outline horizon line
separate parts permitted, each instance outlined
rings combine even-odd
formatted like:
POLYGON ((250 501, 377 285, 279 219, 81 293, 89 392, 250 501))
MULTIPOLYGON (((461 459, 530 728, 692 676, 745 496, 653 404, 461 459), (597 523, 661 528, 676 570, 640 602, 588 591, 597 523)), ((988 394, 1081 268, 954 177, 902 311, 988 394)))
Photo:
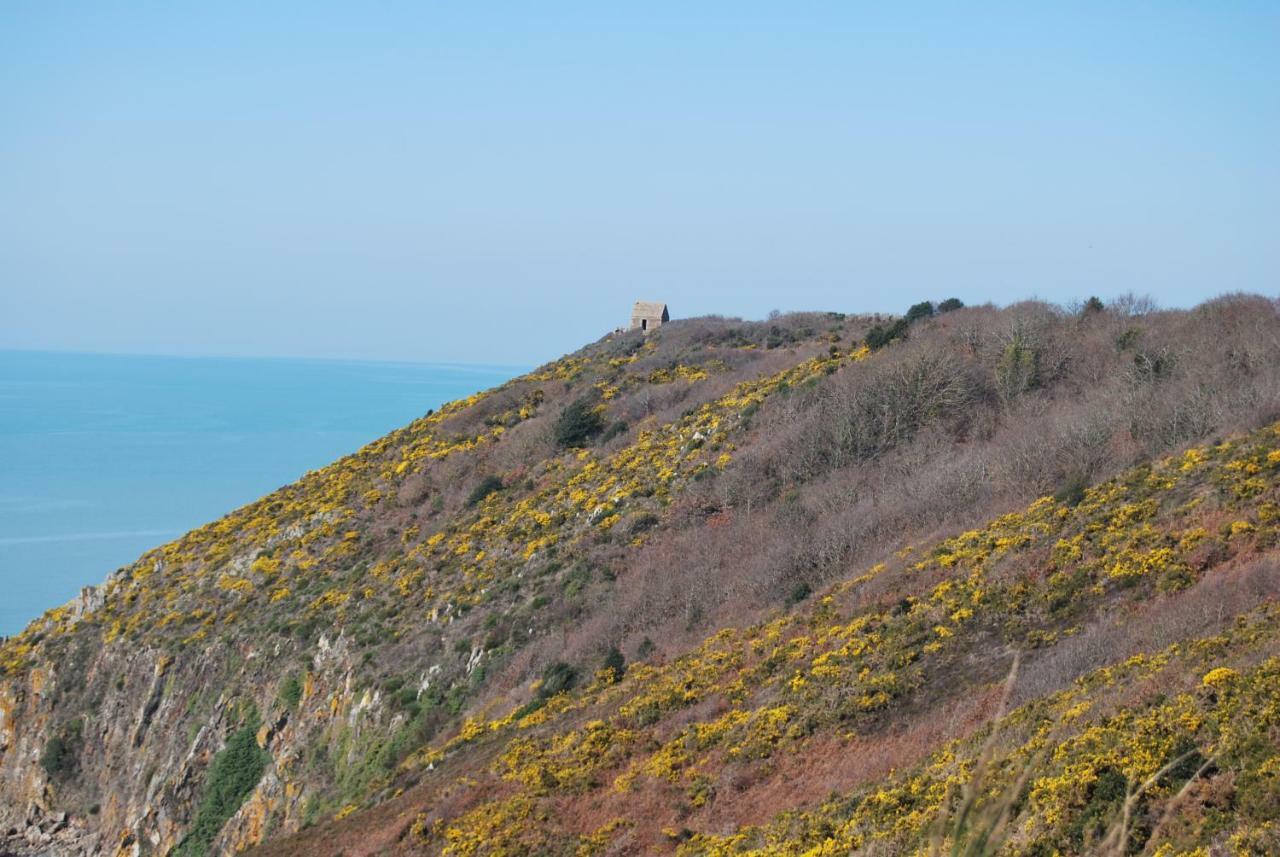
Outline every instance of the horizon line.
POLYGON ((0 346, 0 354, 32 354, 95 357, 108 357, 154 359, 162 360, 257 361, 393 365, 428 366, 451 368, 477 368, 528 371, 542 364, 532 363, 489 363, 420 359, 299 356, 283 355, 221 354, 176 354, 168 352, 120 351, 68 348, 37 348, 0 346))

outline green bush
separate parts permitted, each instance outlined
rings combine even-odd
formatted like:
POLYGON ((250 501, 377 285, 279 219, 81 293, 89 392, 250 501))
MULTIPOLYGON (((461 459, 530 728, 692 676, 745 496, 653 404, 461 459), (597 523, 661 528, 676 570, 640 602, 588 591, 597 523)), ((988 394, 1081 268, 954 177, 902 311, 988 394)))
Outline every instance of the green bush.
POLYGON ((996 365, 996 380, 999 393, 1006 402, 1039 385, 1039 351, 1029 339, 1019 333, 1015 333, 1006 344, 996 365))
POLYGON ((79 720, 74 720, 64 725, 46 744, 40 760, 41 765, 50 778, 64 780, 74 776, 79 766, 79 753, 82 741, 83 723, 79 720))
POLYGON ((615 646, 609 649, 602 666, 604 670, 612 671, 614 682, 620 681, 625 672, 625 658, 621 651, 615 646))
POLYGON ((873 351, 882 348, 897 339, 906 339, 908 325, 907 319, 900 319, 887 327, 879 324, 873 326, 867 334, 865 341, 867 346, 873 351))
POLYGON ((79 764, 79 760, 76 743, 60 735, 54 735, 45 746, 45 752, 40 755, 40 764, 51 779, 66 779, 75 773, 79 764))
POLYGON ((1142 330, 1136 327, 1129 327, 1115 338, 1115 344, 1116 350, 1121 352, 1129 350, 1135 347, 1142 338, 1142 330))
POLYGON ((765 341, 765 345, 767 349, 774 349, 795 343, 798 339, 796 332, 773 325, 770 329, 765 341))
POLYGON ((302 697, 303 685, 301 678, 297 673, 290 673, 281 683, 278 693, 278 698, 284 707, 291 710, 297 708, 302 697))
POLYGON ((584 563, 580 563, 566 573, 561 583, 562 590, 566 598, 572 599, 581 593, 589 583, 592 577, 591 568, 584 563))
POLYGON ((570 665, 561 661, 557 661, 548 666, 544 671, 542 677, 542 682, 537 692, 539 697, 546 699, 573 688, 577 682, 577 671, 570 665))
POLYGON ((410 712, 411 716, 415 716, 419 712, 421 707, 418 703, 418 697, 417 688, 413 686, 406 686, 401 688, 391 696, 392 703, 399 709, 405 710, 410 712))
POLYGON ((1081 847, 1088 843, 1097 841, 1105 836, 1124 803, 1128 788, 1128 781, 1122 772, 1107 766, 1099 771, 1096 780, 1085 788, 1088 795, 1087 802, 1080 814, 1068 827, 1068 835, 1074 843, 1081 847))
POLYGON ((556 661, 545 668, 541 677, 541 683, 532 699, 516 710, 514 714, 516 719, 522 718, 544 706, 548 700, 557 694, 571 689, 576 685, 578 677, 577 670, 565 662, 556 661))
POLYGON ((476 485, 466 500, 466 507, 474 507, 491 494, 501 490, 504 487, 501 478, 494 475, 488 475, 480 483, 476 485))
POLYGON ((787 601, 788 606, 793 606, 809 598, 812 593, 812 588, 807 582, 798 582, 792 589, 788 596, 787 601))
POLYGON ((924 301, 913 305, 909 308, 904 319, 909 323, 924 318, 932 317, 935 313, 935 309, 934 304, 930 301, 924 301))
POLYGON ((74 755, 60 736, 55 735, 46 743, 44 751, 41 757, 41 764, 47 774, 51 777, 59 777, 73 770, 75 759, 74 755))
POLYGON ((559 416, 554 427, 554 435, 557 445, 563 448, 578 448, 584 446, 593 437, 599 434, 604 429, 604 417, 589 399, 584 398, 571 403, 559 416))
POLYGON ((656 515, 650 512, 641 512, 632 516, 628 521, 626 525, 626 531, 629 536, 634 537, 655 527, 660 523, 660 518, 656 515))
POLYGON ((1088 483, 1088 478, 1080 473, 1072 473, 1054 495, 1054 499, 1059 502, 1072 507, 1078 505, 1084 498, 1088 483))
POLYGON ((937 312, 940 314, 957 310, 962 308, 966 305, 960 299, 952 297, 944 300, 937 305, 937 312))
POLYGON ((203 857, 227 820, 235 813, 260 780, 270 759, 269 753, 259 747, 256 740, 257 722, 255 718, 231 736, 226 745, 214 758, 208 773, 202 798, 192 827, 172 853, 178 857, 203 857))
POLYGON ((483 642, 483 647, 487 652, 498 648, 505 644, 509 638, 511 632, 509 627, 504 624, 500 624, 488 629, 483 642))

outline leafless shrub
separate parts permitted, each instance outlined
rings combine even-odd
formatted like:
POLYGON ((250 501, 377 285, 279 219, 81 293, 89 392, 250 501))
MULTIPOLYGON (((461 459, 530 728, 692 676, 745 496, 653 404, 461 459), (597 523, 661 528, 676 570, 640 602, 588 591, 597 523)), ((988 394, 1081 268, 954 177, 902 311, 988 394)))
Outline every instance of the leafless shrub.
MULTIPOLYGON (((771 397, 754 414, 728 469, 686 491, 678 508, 665 513, 642 549, 630 555, 603 612, 620 618, 604 623, 587 622, 565 643, 589 652, 604 639, 632 647, 647 635, 669 650, 727 622, 741 623, 762 610, 778 607, 799 590, 858 573, 905 544, 924 544, 1013 509, 1073 481, 1096 482, 1135 462, 1280 419, 1280 317, 1275 300, 1228 295, 1190 311, 1156 311, 1138 299, 1100 312, 1073 315, 1036 302, 1005 309, 974 306, 912 330, 912 337, 813 385, 771 397), (1039 384, 1003 401, 998 393, 1001 344, 1013 329, 1038 350, 1039 384)), ((674 419, 698 401, 727 392, 737 381, 794 365, 799 354, 759 347, 685 397, 664 398, 663 385, 632 391, 611 407, 631 424, 674 419)), ((678 359, 674 350, 731 336, 759 337, 768 323, 841 326, 845 337, 871 320, 810 315, 758 324, 716 318, 666 326, 651 338, 663 360, 678 359)), ((1105 635, 1125 631, 1118 627, 1079 636, 1080 658, 1027 673, 1070 675, 1125 645, 1105 635)), ((517 431, 536 432, 536 420, 513 429, 493 451, 493 464, 516 447, 517 431)), ((1162 622, 1191 621, 1162 599, 1162 622)))
POLYGON ((835 381, 803 406, 805 424, 797 434, 791 452, 792 476, 802 481, 824 472, 869 460, 909 441, 927 425, 958 415, 981 394, 973 380, 951 356, 938 349, 917 349, 911 355, 867 376, 851 375, 847 381, 835 381))
POLYGON ((1148 295, 1138 295, 1131 292, 1120 295, 1106 305, 1106 309, 1114 315, 1125 317, 1146 316, 1156 311, 1157 305, 1153 298, 1148 295))

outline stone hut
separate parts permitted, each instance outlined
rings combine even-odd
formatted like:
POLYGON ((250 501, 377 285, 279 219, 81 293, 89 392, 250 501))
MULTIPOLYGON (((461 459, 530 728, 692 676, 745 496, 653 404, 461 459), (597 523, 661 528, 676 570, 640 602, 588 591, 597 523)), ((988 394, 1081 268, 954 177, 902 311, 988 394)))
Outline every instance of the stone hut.
POLYGON ((670 320, 668 309, 666 303, 658 302, 637 301, 634 305, 631 317, 630 330, 639 330, 647 332, 655 329, 670 320))

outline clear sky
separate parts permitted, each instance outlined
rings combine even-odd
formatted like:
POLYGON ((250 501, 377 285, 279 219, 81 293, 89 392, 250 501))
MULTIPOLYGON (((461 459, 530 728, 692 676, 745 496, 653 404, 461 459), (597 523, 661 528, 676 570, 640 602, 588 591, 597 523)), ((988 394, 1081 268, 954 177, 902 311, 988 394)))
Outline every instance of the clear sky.
POLYGON ((575 347, 624 322, 634 298, 667 299, 675 316, 710 313, 759 317, 773 309, 900 310, 918 298, 957 295, 970 302, 1148 292, 1164 305, 1185 305, 1227 290, 1280 291, 1280 2, 754 3, 138 2, 11 0, 0 5, 0 346, 177 354, 274 355, 534 363, 575 347))

